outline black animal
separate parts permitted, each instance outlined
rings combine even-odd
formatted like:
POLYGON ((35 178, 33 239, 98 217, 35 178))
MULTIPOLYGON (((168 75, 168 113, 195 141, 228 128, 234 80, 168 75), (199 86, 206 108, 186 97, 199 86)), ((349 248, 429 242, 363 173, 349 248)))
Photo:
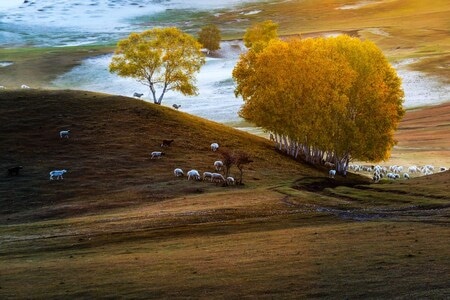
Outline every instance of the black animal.
POLYGON ((173 139, 171 140, 163 140, 161 144, 161 147, 170 147, 170 146, 174 140, 173 139))
POLYGON ((17 166, 9 168, 8 169, 8 175, 11 176, 18 176, 21 169, 23 169, 23 166, 17 166))
POLYGON ((178 110, 181 106, 182 105, 174 104, 173 103, 172 107, 178 110))
POLYGON ((135 97, 139 98, 143 96, 143 93, 138 93, 136 92, 132 95, 135 97))

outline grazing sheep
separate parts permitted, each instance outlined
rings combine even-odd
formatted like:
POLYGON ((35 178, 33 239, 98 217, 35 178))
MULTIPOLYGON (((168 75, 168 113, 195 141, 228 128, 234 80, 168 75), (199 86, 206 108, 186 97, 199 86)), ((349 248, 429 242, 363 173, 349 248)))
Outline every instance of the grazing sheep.
POLYGON ((419 172, 419 168, 417 166, 413 165, 414 166, 410 166, 408 169, 408 172, 411 173, 415 173, 419 172))
POLYGON ((227 184, 230 185, 234 185, 235 183, 235 179, 232 177, 230 176, 226 178, 227 184))
POLYGON ((210 172, 204 172, 203 175, 203 181, 206 181, 204 180, 209 179, 211 182, 212 180, 212 173, 210 172))
POLYGON ((143 96, 143 93, 140 93, 134 92, 133 96, 139 98, 143 96))
POLYGON ((386 174, 386 177, 389 179, 395 179, 393 180, 398 179, 400 178, 400 175, 395 173, 390 172, 386 174))
POLYGON ((219 144, 217 143, 212 143, 210 146, 212 151, 214 151, 214 152, 218 150, 219 148, 219 144))
POLYGON ((24 84, 22 84, 21 87, 23 89, 30 89, 30 87, 24 84))
POLYGON ((378 172, 374 172, 373 176, 372 178, 374 182, 378 182, 381 178, 380 174, 378 172))
POLYGON ((173 140, 163 140, 161 144, 161 147, 170 147, 171 143, 175 140, 171 139, 173 140))
POLYGON ((180 168, 175 168, 173 172, 176 177, 183 177, 184 175, 184 173, 182 169, 180 168))
POLYGON ((199 172, 196 170, 191 170, 187 172, 187 180, 192 180, 190 179, 199 181, 201 180, 199 172))
POLYGON ((434 166, 430 165, 425 165, 422 169, 421 171, 423 175, 429 175, 433 174, 434 170, 434 166))
POLYGON ((223 175, 222 175, 218 173, 212 173, 212 177, 211 181, 214 182, 218 183, 222 182, 226 182, 226 180, 223 175))
POLYGON ((221 171, 223 168, 223 162, 221 161, 216 161, 215 160, 214 165, 216 171, 221 171))
POLYGON ((403 176, 404 179, 410 179, 410 175, 408 173, 404 173, 403 176))
POLYGON ((379 176, 383 171, 383 168, 379 165, 377 165, 373 167, 374 172, 378 173, 379 176))
POLYGON ((181 106, 182 105, 174 104, 172 106, 173 108, 178 110, 181 106))
POLYGON ((166 154, 163 152, 157 151, 155 151, 151 153, 151 159, 155 159, 155 158, 159 159, 160 158, 164 155, 166 154))
POLYGON ((0 86, 0 89, 6 89, 6 87, 4 86, 0 86))
POLYGON ((70 130, 62 130, 64 131, 60 131, 59 136, 60 134, 60 138, 69 138, 70 130))
POLYGON ((52 177, 56 177, 57 180, 61 179, 62 181, 63 177, 63 174, 67 172, 68 171, 64 169, 62 170, 54 170, 50 172, 49 171, 50 178, 48 179, 53 180, 54 178, 52 177))
POLYGON ((422 169, 422 171, 427 170, 434 171, 435 169, 433 165, 425 165, 422 169))
POLYGON ((447 171, 449 169, 445 167, 440 167, 440 171, 443 172, 447 171))
POLYGON ((23 167, 21 166, 16 166, 14 167, 8 168, 8 175, 11 176, 18 176, 21 169, 23 169, 23 167))
POLYGON ((329 178, 335 178, 336 172, 337 171, 333 169, 329 171, 329 178))

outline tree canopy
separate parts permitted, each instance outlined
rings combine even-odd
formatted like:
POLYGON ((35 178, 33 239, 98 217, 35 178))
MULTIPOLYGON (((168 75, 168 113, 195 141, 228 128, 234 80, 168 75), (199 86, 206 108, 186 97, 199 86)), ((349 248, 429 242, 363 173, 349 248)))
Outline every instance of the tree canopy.
POLYGON ((204 48, 208 49, 210 51, 215 51, 219 49, 220 49, 221 34, 220 31, 216 25, 212 24, 202 27, 198 34, 198 41, 202 44, 204 48))
POLYGON ((117 47, 109 67, 110 72, 119 74, 119 76, 135 78, 139 82, 149 87, 151 93, 155 104, 161 104, 163 98, 166 92, 170 90, 176 91, 186 95, 197 95, 197 89, 195 85, 195 73, 199 71, 201 67, 205 62, 205 58, 201 52, 201 45, 197 42, 193 36, 182 32, 174 27, 169 28, 157 28, 145 31, 141 33, 132 33, 125 39, 118 42, 117 47), (161 90, 157 96, 157 89, 161 90))
POLYGON ((247 48, 251 48, 255 51, 258 52, 264 48, 271 40, 278 38, 278 24, 270 20, 254 24, 253 26, 247 29, 244 35, 243 39, 244 43, 247 48))
POLYGON ((305 160, 316 164, 325 160, 335 163, 339 173, 345 173, 350 159, 357 159, 367 161, 379 161, 387 158, 395 142, 393 135, 403 114, 403 92, 400 79, 383 54, 374 43, 343 35, 338 37, 309 39, 293 39, 288 41, 272 40, 259 52, 250 50, 240 58, 233 71, 233 78, 237 82, 236 95, 241 95, 244 101, 240 114, 244 118, 274 133, 279 148, 296 157, 300 155, 305 160))

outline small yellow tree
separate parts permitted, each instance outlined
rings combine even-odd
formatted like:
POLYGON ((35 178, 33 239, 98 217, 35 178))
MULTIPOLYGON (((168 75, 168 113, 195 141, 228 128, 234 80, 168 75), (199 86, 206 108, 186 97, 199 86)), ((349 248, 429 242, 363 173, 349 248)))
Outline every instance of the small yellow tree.
POLYGON ((201 45, 196 41, 194 37, 185 33, 174 27, 170 28, 157 28, 145 31, 141 33, 131 33, 128 38, 119 41, 115 52, 109 67, 110 72, 119 74, 119 76, 135 78, 139 82, 149 87, 151 93, 155 104, 161 104, 163 98, 166 92, 170 90, 176 91, 186 95, 197 95, 197 89, 194 84, 195 82, 195 73, 199 71, 201 67, 205 62, 204 56, 201 52, 201 45), (159 95, 157 95, 157 88, 161 89, 159 95))
POLYGON ((245 46, 252 49, 257 52, 261 51, 271 40, 278 39, 278 24, 270 20, 259 23, 257 23, 251 27, 247 29, 245 34, 243 38, 245 46))
POLYGON ((202 27, 198 35, 198 41, 202 44, 204 48, 208 49, 208 51, 215 51, 219 49, 220 49, 220 45, 221 37, 220 31, 216 25, 212 24, 202 27))

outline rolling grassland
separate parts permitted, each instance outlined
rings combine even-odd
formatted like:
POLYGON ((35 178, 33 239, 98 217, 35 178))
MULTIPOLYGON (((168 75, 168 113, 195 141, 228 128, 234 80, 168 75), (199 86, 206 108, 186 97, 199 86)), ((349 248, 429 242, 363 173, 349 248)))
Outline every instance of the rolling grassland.
MULTIPOLYGON (((57 91, 24 90, 3 92, 0 104, 1 142, 0 166, 4 172, 0 184, 0 298, 226 298, 426 298, 443 299, 449 296, 448 274, 450 187, 450 172, 408 180, 373 184, 366 178, 354 175, 329 180, 326 170, 308 166, 276 152, 268 140, 171 109, 128 98, 80 91, 57 91), (208 182, 195 182, 173 176, 173 168, 209 170, 224 149, 248 152, 254 160, 244 171, 244 186, 225 186, 208 182), (150 160, 150 151, 159 151, 162 138, 175 140, 163 158, 150 160), (48 171, 64 168, 68 170, 63 180, 49 180, 48 171), (5 169, 13 165, 23 165, 20 176, 8 176, 5 169), (70 139, 61 139, 58 134, 61 129, 71 129, 70 139), (217 153, 208 148, 212 141, 222 145, 217 153)), ((237 169, 233 166, 230 173, 236 177, 237 169)))

